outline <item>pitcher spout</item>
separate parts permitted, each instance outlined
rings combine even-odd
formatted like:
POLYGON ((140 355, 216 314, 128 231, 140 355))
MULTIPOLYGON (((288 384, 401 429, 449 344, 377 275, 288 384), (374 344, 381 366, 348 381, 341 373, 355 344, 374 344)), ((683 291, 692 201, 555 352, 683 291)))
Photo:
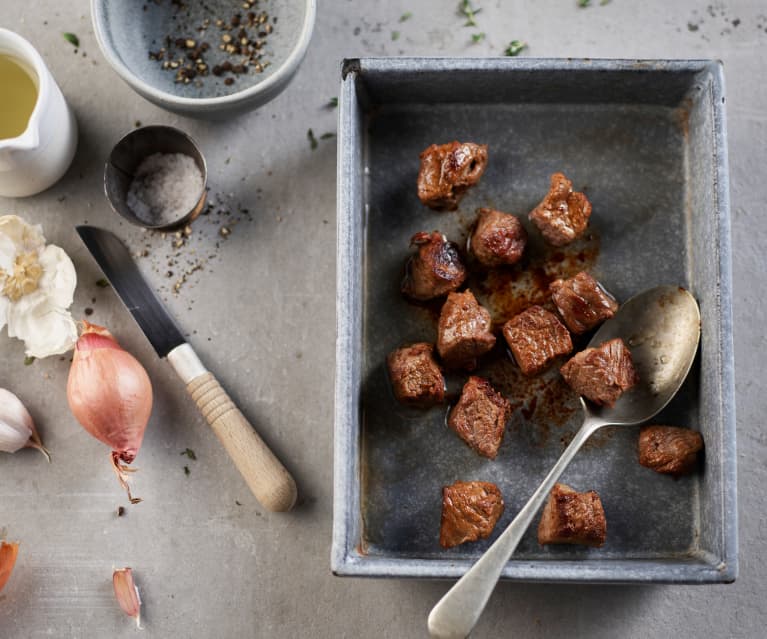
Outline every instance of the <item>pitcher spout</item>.
POLYGON ((39 147, 40 141, 38 127, 31 121, 29 125, 22 135, 14 138, 0 139, 0 171, 4 171, 11 170, 16 167, 17 163, 15 156, 35 151, 39 147))

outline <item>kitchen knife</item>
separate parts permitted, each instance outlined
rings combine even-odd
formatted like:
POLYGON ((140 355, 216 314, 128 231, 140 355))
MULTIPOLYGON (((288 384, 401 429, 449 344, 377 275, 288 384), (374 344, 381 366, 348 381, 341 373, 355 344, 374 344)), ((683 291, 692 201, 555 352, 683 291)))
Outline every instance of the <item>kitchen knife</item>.
POLYGON ((187 389, 198 408, 224 446, 253 493, 263 506, 272 511, 288 511, 293 507, 297 495, 295 481, 255 431, 211 373, 207 371, 166 310, 144 279, 125 245, 111 232, 94 226, 76 226, 77 232, 121 300, 138 324, 160 357, 166 357, 186 385, 187 389))

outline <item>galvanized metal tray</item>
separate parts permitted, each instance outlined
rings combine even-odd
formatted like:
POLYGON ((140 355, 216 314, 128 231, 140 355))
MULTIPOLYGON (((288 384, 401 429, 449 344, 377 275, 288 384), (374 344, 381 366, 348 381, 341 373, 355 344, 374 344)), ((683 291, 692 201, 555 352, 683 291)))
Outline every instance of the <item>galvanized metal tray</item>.
MULTIPOLYGON (((676 481, 639 466, 636 451, 637 429, 613 429, 594 437, 561 479, 579 490, 599 491, 609 524, 604 548, 539 547, 533 526, 502 573, 505 579, 536 581, 713 583, 733 581, 737 574, 737 525, 728 181, 722 68, 719 62, 695 61, 374 58, 345 61, 340 98, 338 191, 337 342, 335 417, 335 483, 332 570, 341 576, 459 577, 514 517, 581 423, 576 398, 552 369, 538 379, 525 380, 500 345, 479 370, 509 397, 515 409, 496 461, 478 457, 445 426, 446 407, 418 411, 402 408, 393 398, 386 379, 385 354, 406 342, 436 340, 436 308, 409 304, 398 292, 411 237, 416 231, 438 229, 463 246, 477 207, 490 206, 525 217, 548 189, 548 175, 561 170, 589 195, 594 207, 589 234, 565 250, 549 250, 531 228, 528 256, 521 266, 473 276, 470 286, 498 324, 529 304, 544 301, 548 280, 587 269, 621 300, 657 284, 678 284, 689 288, 701 303, 702 335, 700 355, 681 393, 654 422, 697 427, 705 437, 705 460, 699 473, 676 481), (455 212, 437 213, 421 205, 415 194, 419 152, 430 144, 457 140, 489 144, 489 167, 455 212), (494 481, 502 491, 507 508, 490 539, 444 551, 438 544, 442 487, 460 479, 494 481)), ((449 375, 449 392, 458 393, 466 375, 449 375)))

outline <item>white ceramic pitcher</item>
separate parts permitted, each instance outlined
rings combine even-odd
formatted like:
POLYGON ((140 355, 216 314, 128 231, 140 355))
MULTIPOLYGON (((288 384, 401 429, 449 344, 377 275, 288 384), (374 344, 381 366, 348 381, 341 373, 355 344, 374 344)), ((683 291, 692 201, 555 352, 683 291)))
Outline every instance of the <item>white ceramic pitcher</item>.
MULTIPOLYGON (((29 42, 14 32, 0 28, 0 55, 10 55, 29 72, 38 89, 37 100, 25 131, 19 137, 0 139, 0 196, 21 197, 36 194, 53 185, 66 171, 73 159, 77 144, 77 127, 75 119, 55 81, 40 55, 29 42)), ((2 90, 0 86, 0 99, 2 99, 2 90)))

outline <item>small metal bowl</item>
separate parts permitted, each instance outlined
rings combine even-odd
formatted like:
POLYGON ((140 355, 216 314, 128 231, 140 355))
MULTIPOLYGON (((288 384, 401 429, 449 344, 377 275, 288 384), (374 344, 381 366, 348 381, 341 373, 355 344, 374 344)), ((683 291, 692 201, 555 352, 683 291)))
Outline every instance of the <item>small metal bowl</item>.
POLYGON ((205 159, 194 140, 185 133, 173 127, 157 125, 138 128, 125 135, 115 146, 111 152, 105 166, 104 179, 105 194, 113 210, 133 224, 149 229, 172 229, 188 224, 200 214, 205 204, 207 193, 207 171, 205 159), (192 209, 171 222, 153 225, 139 218, 127 204, 127 194, 131 183, 135 176, 136 170, 143 160, 154 153, 180 153, 193 158, 203 177, 202 190, 192 209))

